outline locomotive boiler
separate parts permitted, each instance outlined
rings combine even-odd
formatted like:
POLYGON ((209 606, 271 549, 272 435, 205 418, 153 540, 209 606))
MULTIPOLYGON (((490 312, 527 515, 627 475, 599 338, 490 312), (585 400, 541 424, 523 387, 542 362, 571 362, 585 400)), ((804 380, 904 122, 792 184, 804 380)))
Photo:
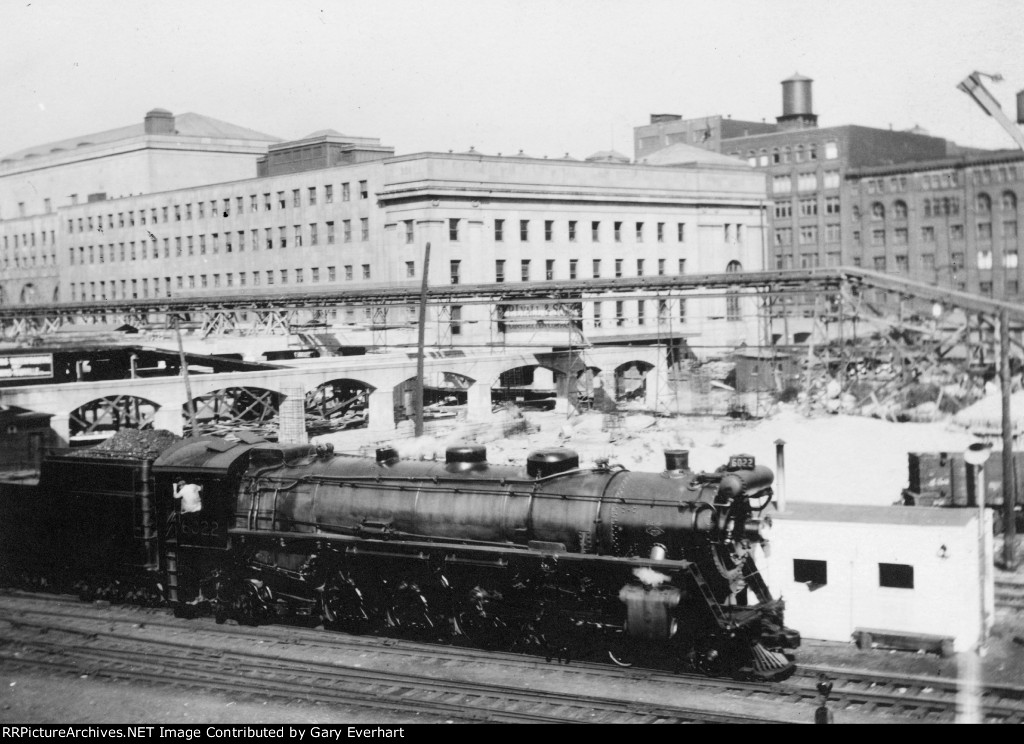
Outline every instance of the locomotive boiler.
POLYGON ((153 465, 168 599, 180 615, 210 611, 219 619, 255 623, 288 617, 352 633, 384 633, 533 652, 564 660, 599 653, 624 666, 647 656, 709 673, 776 679, 791 672, 799 634, 783 625, 783 601, 772 598, 755 564, 755 551, 767 546, 773 473, 747 456, 736 456, 712 474, 690 471, 686 451, 668 451, 663 473, 639 473, 603 462, 581 469, 576 452, 555 447, 530 453, 524 468, 488 464, 484 446, 449 447, 444 462, 401 460, 393 448, 381 448, 374 459, 335 454, 329 446, 233 443, 209 437, 186 440, 168 449, 153 465), (201 508, 186 512, 174 496, 186 484, 201 496, 201 508))

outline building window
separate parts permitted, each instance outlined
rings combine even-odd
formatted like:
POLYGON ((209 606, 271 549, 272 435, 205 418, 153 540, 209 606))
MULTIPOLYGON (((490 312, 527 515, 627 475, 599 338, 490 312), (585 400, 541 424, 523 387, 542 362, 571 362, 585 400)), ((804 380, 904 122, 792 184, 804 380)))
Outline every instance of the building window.
POLYGON ((279 229, 279 244, 281 249, 287 248, 288 241, 287 238, 287 228, 282 225, 279 229))
POLYGON ((914 589, 914 571, 913 566, 904 564, 879 563, 879 587, 910 589, 914 589))
POLYGON ((636 259, 637 276, 640 277, 644 276, 645 260, 640 258, 636 259))
POLYGON ((525 282, 530 280, 530 259, 525 259, 521 261, 521 280, 525 282))
POLYGON ((529 220, 520 220, 520 241, 529 241, 529 220))
POLYGON ((827 561, 804 559, 793 559, 793 581, 796 583, 804 583, 817 586, 823 586, 828 583, 827 570, 827 561))
POLYGON ((350 243, 352 239, 352 235, 351 220, 343 220, 343 243, 350 243))
POLYGON ((592 277, 596 279, 601 277, 601 259, 592 259, 592 277))
POLYGON ((792 215, 792 203, 788 201, 783 201, 781 202, 774 202, 773 209, 774 217, 777 219, 790 218, 792 215))
POLYGON ((327 244, 335 244, 335 226, 333 221, 326 222, 327 234, 327 244))
POLYGON ((503 283, 505 280, 505 260, 499 259, 495 261, 495 281, 498 283, 503 283))
POLYGON ((624 301, 615 301, 615 322, 616 326, 623 326, 625 323, 624 301))
POLYGON ((360 219, 361 236, 361 240, 365 242, 369 239, 369 219, 364 217, 360 219))
POLYGON ((405 261, 406 269, 406 278, 415 278, 415 261, 405 261))
POLYGON ((362 264, 362 278, 368 281, 371 277, 371 269, 370 264, 362 264))
POLYGON ((825 197, 825 214, 830 215, 836 215, 840 213, 840 198, 836 196, 825 197))
POLYGON ((790 175, 777 175, 772 177, 772 193, 792 193, 792 179, 790 175))
POLYGON ((578 278, 578 259, 569 259, 569 279, 574 280, 578 278))
POLYGON ((1004 253, 1003 260, 1003 264, 1004 268, 1017 268, 1018 264, 1018 253, 1016 249, 1009 249, 1004 253))
POLYGON ((876 229, 871 231, 871 245, 878 247, 886 245, 885 234, 885 229, 876 229))
POLYGON ((452 335, 461 335, 461 324, 462 306, 454 305, 450 307, 450 327, 452 335))
POLYGON ((494 238, 495 242, 503 242, 504 238, 504 219, 495 219, 494 224, 494 238))
POLYGON ((987 194, 981 191, 976 198, 976 208, 978 213, 983 214, 988 214, 991 212, 992 202, 991 197, 987 194))
POLYGON ((824 158, 829 160, 838 158, 838 144, 833 141, 831 142, 826 142, 824 146, 824 158))
POLYGON ((925 226, 921 228, 921 243, 935 243, 936 239, 935 230, 934 226, 925 226))
POLYGON ((450 260, 450 284, 456 285, 460 283, 460 269, 461 261, 457 260, 450 260))
POLYGON ((829 224, 825 226, 825 240, 829 243, 838 243, 841 239, 841 229, 839 224, 829 224))
POLYGON ((800 199, 799 204, 800 216, 814 216, 818 214, 818 204, 816 198, 811 198, 809 199, 800 199))
POLYGON ((961 242, 964 240, 964 232, 963 225, 950 225, 949 229, 950 241, 961 242))
POLYGON ((600 328, 602 324, 602 317, 601 302, 596 300, 593 304, 593 326, 596 328, 600 328))
POLYGON ((1002 222, 1002 233, 1005 238, 1016 238, 1018 235, 1018 225, 1016 219, 1002 222))
POLYGON ((360 199, 368 199, 368 183, 365 179, 359 182, 359 195, 360 199))
POLYGON ((341 200, 344 202, 350 201, 350 184, 346 182, 341 184, 342 188, 342 196, 341 200))
POLYGON ((987 241, 991 241, 992 237, 992 226, 990 222, 977 223, 977 236, 979 240, 987 241))
POLYGON ((456 218, 451 218, 448 220, 449 224, 449 240, 453 242, 459 241, 459 224, 460 220, 456 218))
POLYGON ((640 243, 644 242, 644 222, 637 222, 635 228, 636 242, 640 243))
POLYGON ((893 236, 893 245, 900 245, 904 246, 908 244, 908 228, 895 228, 893 236))
POLYGON ((336 282, 336 266, 328 266, 328 282, 336 282))
POLYGON ((877 271, 885 271, 886 267, 886 260, 884 256, 877 256, 873 258, 874 268, 877 271))
POLYGON ((615 268, 615 277, 620 279, 623 275, 623 259, 619 258, 616 259, 614 264, 615 268))
POLYGON ((310 245, 314 246, 318 244, 318 225, 315 223, 309 223, 310 233, 310 245))
POLYGON ((797 188, 799 192, 814 191, 817 189, 817 175, 814 171, 809 173, 802 173, 798 174, 797 184, 797 188))
POLYGON ((568 238, 570 242, 575 242, 577 239, 577 221, 573 220, 568 222, 568 238))
POLYGON ((613 223, 613 238, 615 242, 621 242, 622 238, 621 231, 622 225, 622 221, 617 221, 613 223))
POLYGON ((817 243, 817 225, 806 225, 800 227, 799 239, 800 245, 809 245, 817 243))
POLYGON ((549 242, 553 240, 554 221, 550 220, 545 220, 544 227, 545 241, 549 242))
POLYGON ((405 238, 406 244, 410 244, 414 243, 414 220, 405 220, 405 238))
POLYGON ((903 220, 907 219, 907 212, 908 212, 906 203, 901 200, 897 200, 893 205, 894 219, 903 220))
POLYGON ((907 255, 895 255, 895 261, 896 271, 900 273, 907 273, 909 268, 908 263, 908 259, 907 255))
POLYGON ((554 279, 554 270, 555 260, 548 259, 545 263, 545 279, 550 281, 554 279))
POLYGON ((979 270, 989 270, 992 268, 993 260, 993 256, 991 250, 987 250, 981 251, 977 254, 977 265, 979 270))

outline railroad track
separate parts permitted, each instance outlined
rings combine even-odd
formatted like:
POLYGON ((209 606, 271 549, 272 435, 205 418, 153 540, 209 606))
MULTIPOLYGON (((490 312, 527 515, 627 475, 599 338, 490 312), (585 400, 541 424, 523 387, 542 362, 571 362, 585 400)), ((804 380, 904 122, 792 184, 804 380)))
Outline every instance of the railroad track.
POLYGON ((1009 580, 1001 580, 997 579, 995 582, 995 604, 997 609, 1003 609, 1018 612, 1024 612, 1024 582, 1009 580))
MULTIPOLYGON (((834 683, 829 705, 840 718, 912 720, 926 722, 955 721, 958 689, 955 680, 935 677, 906 676, 834 667, 800 665, 794 677, 782 683, 755 683, 674 673, 652 669, 625 669, 592 662, 573 662, 570 667, 554 666, 535 656, 498 652, 482 653, 477 649, 455 646, 427 644, 377 637, 327 633, 321 630, 281 625, 246 628, 216 625, 209 619, 182 621, 170 616, 165 610, 87 605, 92 624, 81 627, 80 634, 98 633, 97 628, 141 625, 164 628, 163 635, 194 638, 197 628, 208 638, 245 639, 270 646, 275 666, 292 648, 336 657, 343 653, 412 659, 418 668, 480 667, 481 663, 514 671, 517 677, 548 674, 552 668, 580 677, 565 684, 583 689, 593 684, 585 680, 650 685, 649 699, 667 689, 702 690, 722 700, 723 694, 736 701, 739 708, 750 702, 796 710, 795 720, 818 704, 817 680, 823 673, 834 683)), ((0 602, 0 620, 36 628, 36 634, 45 627, 66 626, 68 611, 59 605, 70 604, 74 615, 82 615, 82 604, 49 595, 30 595, 9 607, 0 602)), ((984 690, 983 707, 986 722, 1024 723, 1024 687, 990 686, 984 690)), ((617 698, 613 707, 605 697, 599 704, 613 715, 622 715, 621 705, 631 706, 626 720, 640 720, 647 715, 657 720, 689 720, 694 711, 657 705, 644 710, 617 698)), ((473 720, 501 720, 473 704, 473 720)))
POLYGON ((18 608, 0 607, 0 622, 7 626, 0 642, 0 664, 12 668, 30 668, 125 682, 169 685, 187 690, 212 691, 291 701, 351 706, 394 712, 429 714, 462 721, 572 723, 741 723, 770 722, 764 717, 678 705, 499 684, 448 676, 442 677, 379 669, 325 659, 298 658, 287 652, 303 645, 292 642, 267 644, 267 648, 257 648, 240 632, 229 634, 213 631, 213 643, 207 644, 208 629, 191 626, 178 637, 154 637, 152 625, 160 625, 159 620, 139 622, 140 612, 123 619, 112 618, 110 612, 83 613, 80 604, 62 612, 58 604, 37 612, 23 603, 18 608))

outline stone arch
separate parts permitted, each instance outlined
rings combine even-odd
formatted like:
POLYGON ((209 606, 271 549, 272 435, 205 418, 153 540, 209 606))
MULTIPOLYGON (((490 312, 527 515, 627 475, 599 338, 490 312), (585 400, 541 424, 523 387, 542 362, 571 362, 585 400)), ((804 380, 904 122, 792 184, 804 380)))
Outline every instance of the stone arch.
POLYGON ((160 405, 148 399, 129 395, 111 395, 89 401, 70 412, 69 417, 69 434, 72 440, 88 440, 106 437, 121 429, 126 428, 144 430, 152 429, 156 412, 160 409, 160 405))
POLYGON ((530 364, 508 369, 501 372, 491 385, 491 405, 513 404, 520 407, 543 410, 552 410, 555 406, 556 388, 551 369, 539 364, 530 364), (538 375, 539 370, 542 374, 538 375))
POLYGON ((323 382, 316 388, 305 394, 305 408, 308 432, 311 436, 340 430, 367 427, 369 420, 369 398, 376 388, 360 380, 349 378, 338 378, 323 382))
POLYGON ((614 393, 617 400, 627 400, 642 399, 646 393, 646 377, 655 367, 649 362, 641 360, 631 360, 621 364, 615 368, 615 388, 614 393))
MULTIPOLYGON (((197 396, 193 400, 195 407, 197 433, 218 433, 227 432, 233 429, 260 429, 275 425, 281 402, 285 396, 279 392, 257 387, 246 387, 238 386, 219 389, 197 396)), ((183 430, 186 436, 192 432, 192 426, 189 417, 189 408, 187 403, 182 405, 183 430)))
MULTIPOLYGON (((464 375, 448 371, 425 372, 424 381, 424 419, 455 418, 461 411, 464 415, 468 401, 468 390, 477 381, 464 375)), ((416 377, 411 377, 395 385, 393 395, 395 423, 415 418, 414 402, 416 386, 416 377)))

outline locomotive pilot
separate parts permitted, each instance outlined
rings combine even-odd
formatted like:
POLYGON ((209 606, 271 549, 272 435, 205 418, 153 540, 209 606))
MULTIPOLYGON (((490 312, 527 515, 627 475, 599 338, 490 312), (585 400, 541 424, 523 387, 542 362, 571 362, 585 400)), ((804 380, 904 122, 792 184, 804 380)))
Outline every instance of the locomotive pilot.
POLYGON ((202 486, 192 483, 186 483, 182 478, 175 483, 174 498, 181 500, 181 506, 180 510, 182 514, 197 512, 202 509, 202 504, 200 496, 202 486))

